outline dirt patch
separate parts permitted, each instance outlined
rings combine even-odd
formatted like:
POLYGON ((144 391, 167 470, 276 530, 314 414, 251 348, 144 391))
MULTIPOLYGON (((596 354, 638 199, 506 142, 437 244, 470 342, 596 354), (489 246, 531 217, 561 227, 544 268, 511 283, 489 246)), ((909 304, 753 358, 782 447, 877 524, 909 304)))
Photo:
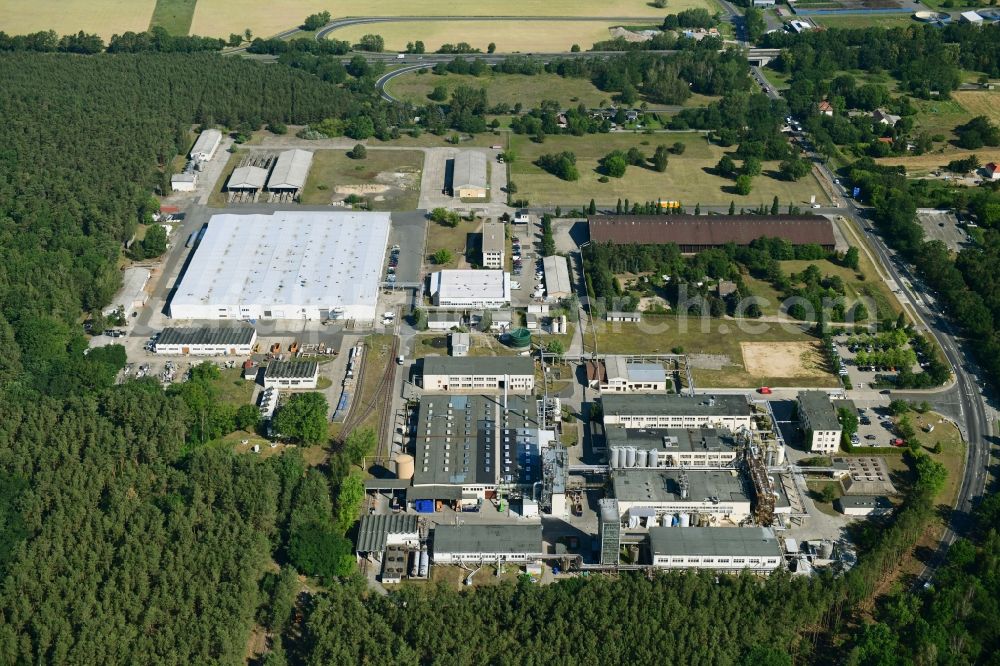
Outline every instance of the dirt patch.
POLYGON ((388 185, 378 184, 362 184, 358 185, 340 185, 335 187, 336 194, 348 195, 353 194, 357 195, 378 194, 386 192, 392 188, 388 185))
POLYGON ((818 342, 776 342, 766 343, 742 342, 741 347, 744 365, 751 376, 768 377, 822 377, 828 375, 824 369, 824 361, 818 342))
POLYGON ((634 32, 621 27, 614 27, 609 29, 610 34, 612 39, 623 38, 628 42, 639 43, 648 41, 652 39, 652 34, 647 34, 653 31, 634 32))
POLYGON ((689 366, 694 369, 694 368, 706 370, 722 370, 727 366, 732 365, 731 358, 727 355, 701 354, 689 354, 687 358, 689 366))

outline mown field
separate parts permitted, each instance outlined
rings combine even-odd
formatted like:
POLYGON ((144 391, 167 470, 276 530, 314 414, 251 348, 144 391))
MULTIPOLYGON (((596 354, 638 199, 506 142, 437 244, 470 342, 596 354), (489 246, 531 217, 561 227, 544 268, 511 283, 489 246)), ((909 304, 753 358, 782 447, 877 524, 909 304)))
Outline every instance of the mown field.
POLYGON ((906 27, 920 24, 908 14, 884 15, 856 14, 858 15, 824 15, 811 17, 817 24, 829 28, 836 28, 849 29, 875 27, 885 28, 906 27))
POLYGON ((733 180, 715 175, 714 168, 723 154, 733 151, 709 143, 704 135, 691 132, 646 134, 622 132, 578 137, 568 135, 548 136, 541 145, 522 135, 513 136, 510 144, 517 158, 511 166, 511 178, 517 186, 517 197, 526 199, 533 205, 573 205, 594 198, 599 205, 615 205, 618 198, 634 201, 679 200, 691 209, 696 203, 722 205, 734 201, 737 207, 755 207, 762 203, 770 205, 774 196, 778 196, 783 208, 790 202, 805 206, 813 194, 819 203, 829 200, 813 175, 796 182, 780 180, 769 175, 776 174, 778 162, 764 162, 762 175, 753 179, 753 189, 747 197, 736 194, 733 180), (650 157, 658 144, 671 145, 679 140, 687 146, 682 155, 671 155, 666 172, 660 173, 648 168, 629 167, 623 178, 610 178, 608 183, 600 183, 599 160, 612 150, 637 147, 650 157), (577 181, 564 181, 533 164, 544 153, 574 152, 580 177, 577 181))
POLYGON ((35 2, 24 0, 0 0, 0 29, 9 34, 22 34, 50 29, 61 35, 82 31, 99 35, 107 41, 113 34, 129 31, 141 32, 149 27, 156 0, 93 0, 86 2, 82 0, 39 0, 35 2))
MULTIPOLYGON (((231 0, 199 0, 191 31, 197 34, 223 35, 249 28, 261 36, 274 34, 296 26, 309 14, 329 9, 334 16, 440 16, 452 15, 473 16, 566 16, 599 17, 661 17, 666 11, 641 0, 610 0, 603 2, 596 0, 554 0, 544 3, 521 0, 500 5, 492 4, 470 4, 457 8, 453 5, 435 0, 383 0, 373 3, 354 2, 333 6, 320 0, 247 0, 235 8, 231 0)), ((690 7, 703 7, 714 13, 718 9, 711 0, 670 0, 669 11, 677 12, 690 7)), ((457 33, 451 41, 472 41, 457 33)), ((342 39, 338 31, 332 36, 342 39)), ((370 25, 366 32, 375 32, 370 25)), ((494 32, 502 32, 495 27, 494 32)))
POLYGON ((319 150, 314 153, 313 163, 301 199, 304 204, 329 204, 333 200, 341 200, 348 194, 356 194, 371 199, 374 210, 411 210, 416 208, 420 187, 420 175, 422 171, 424 155, 421 151, 369 150, 365 159, 357 160, 348 158, 345 150, 319 150), (338 192, 338 188, 351 191, 338 192))
POLYGON ((403 51, 407 43, 417 40, 423 41, 427 50, 431 53, 447 43, 466 42, 485 53, 490 43, 495 43, 497 52, 544 52, 567 51, 575 44, 586 51, 596 42, 610 38, 609 30, 614 24, 603 21, 588 22, 578 21, 567 22, 555 21, 470 21, 422 22, 398 22, 350 26, 332 33, 329 37, 354 43, 363 35, 371 33, 380 35, 384 38, 387 51, 403 51))
POLYGON ((171 35, 187 35, 190 28, 197 0, 157 0, 156 5, 150 23, 150 27, 164 27, 171 35))

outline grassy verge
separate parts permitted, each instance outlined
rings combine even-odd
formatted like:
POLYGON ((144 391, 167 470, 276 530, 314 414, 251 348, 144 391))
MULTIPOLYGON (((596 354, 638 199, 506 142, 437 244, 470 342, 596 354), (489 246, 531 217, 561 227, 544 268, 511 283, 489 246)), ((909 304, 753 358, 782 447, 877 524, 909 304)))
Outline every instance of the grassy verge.
POLYGON ((180 36, 187 35, 190 29, 196 6, 198 0, 157 0, 150 22, 150 28, 157 27, 165 28, 171 35, 180 36))
POLYGON ((857 15, 832 15, 811 17, 820 25, 829 28, 851 29, 875 27, 888 29, 890 28, 916 26, 921 25, 908 14, 886 15, 859 14, 857 15))
POLYGON ((731 150, 709 143, 703 134, 679 133, 646 134, 619 132, 578 137, 567 135, 549 136, 540 144, 523 135, 511 136, 511 145, 517 157, 511 168, 511 177, 518 187, 518 196, 528 199, 532 205, 568 205, 595 199, 599 205, 614 206, 619 198, 633 201, 678 200, 690 208, 697 203, 723 205, 733 201, 737 207, 754 208, 761 204, 769 205, 775 195, 784 207, 789 202, 804 206, 813 194, 822 203, 828 198, 812 174, 796 182, 776 179, 778 162, 764 162, 762 175, 754 179, 752 192, 744 197, 735 193, 734 181, 714 174, 714 167, 722 156, 731 150), (609 178, 607 182, 600 182, 599 160, 613 150, 640 149, 649 158, 660 143, 671 147, 676 141, 686 145, 682 155, 671 155, 666 172, 661 173, 648 168, 630 166, 623 178, 609 178), (564 181, 533 164, 542 154, 573 152, 580 177, 575 181, 564 181))
POLYGON ((304 204, 327 204, 338 201, 351 194, 365 197, 371 204, 373 210, 412 210, 416 208, 420 187, 420 178, 423 167, 423 153, 419 151, 389 151, 369 150, 365 159, 355 160, 348 157, 345 150, 319 150, 314 153, 313 163, 301 199, 304 204))

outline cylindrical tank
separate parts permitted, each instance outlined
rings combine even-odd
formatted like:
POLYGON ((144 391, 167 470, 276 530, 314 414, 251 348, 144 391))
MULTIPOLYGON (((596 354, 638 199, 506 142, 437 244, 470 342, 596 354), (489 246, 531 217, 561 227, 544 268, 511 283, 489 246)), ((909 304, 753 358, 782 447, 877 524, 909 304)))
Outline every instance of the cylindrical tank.
POLYGON ((428 573, 429 563, 429 557, 428 552, 425 550, 420 552, 420 556, 419 575, 422 577, 426 577, 428 573))
POLYGON ((672 524, 672 518, 673 518, 671 514, 663 514, 661 518, 661 523, 663 527, 670 527, 672 524))
POLYGON ((766 466, 769 468, 774 466, 774 452, 772 449, 768 449, 766 455, 766 466))
POLYGON ((833 553, 833 545, 832 541, 825 540, 820 543, 820 556, 824 559, 832 559, 833 553))
POLYGON ((620 447, 611 447, 609 453, 609 463, 612 468, 616 469, 621 467, 621 451, 620 447))
POLYGON ((410 566, 410 577, 417 577, 419 570, 419 552, 413 550, 410 554, 411 565, 410 566))
POLYGON ((680 513, 680 527, 690 527, 690 514, 686 513, 680 513))
POLYGON ((531 334, 529 330, 525 328, 518 328, 510 332, 509 337, 509 343, 512 348, 517 349, 526 349, 530 347, 531 341, 531 334))
POLYGON ((679 519, 676 513, 671 516, 671 524, 670 522, 671 527, 677 527, 679 524, 679 519))
POLYGON ((653 449, 648 451, 647 462, 647 466, 651 468, 657 468, 659 465, 659 461, 658 459, 659 453, 657 449, 653 449))
POLYGON ((636 459, 636 467, 643 468, 647 467, 647 450, 641 449, 637 450, 636 459))
POLYGON ((636 451, 635 447, 626 447, 625 451, 626 457, 624 467, 631 468, 635 467, 636 459, 636 451))
POLYGON ((414 457, 406 453, 395 456, 395 461, 397 478, 403 480, 408 480, 413 478, 414 472, 414 457))
POLYGON ((777 446, 776 456, 775 460, 777 465, 783 465, 785 461, 785 447, 779 443, 777 446))

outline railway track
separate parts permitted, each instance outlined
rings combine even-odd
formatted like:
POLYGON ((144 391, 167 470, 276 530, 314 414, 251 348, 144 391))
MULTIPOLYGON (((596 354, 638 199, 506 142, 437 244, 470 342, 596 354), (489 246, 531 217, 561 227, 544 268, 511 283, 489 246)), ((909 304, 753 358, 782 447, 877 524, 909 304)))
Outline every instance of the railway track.
MULTIPOLYGON (((393 341, 388 350, 385 367, 370 399, 366 402, 362 401, 363 396, 359 396, 352 406, 341 432, 341 439, 345 440, 354 430, 358 428, 373 411, 381 416, 376 428, 377 445, 376 443, 375 462, 385 457, 386 442, 389 429, 389 414, 392 402, 392 389, 396 366, 392 360, 398 354, 399 341, 397 337, 393 337, 393 341)), ((365 353, 362 365, 356 385, 363 388, 370 367, 371 351, 365 353)))

